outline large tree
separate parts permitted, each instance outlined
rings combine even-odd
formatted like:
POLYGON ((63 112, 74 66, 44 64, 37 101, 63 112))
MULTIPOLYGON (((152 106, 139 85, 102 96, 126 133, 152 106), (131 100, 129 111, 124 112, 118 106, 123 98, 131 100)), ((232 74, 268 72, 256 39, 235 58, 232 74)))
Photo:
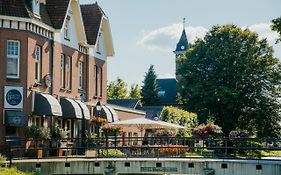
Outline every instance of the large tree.
POLYGON ((181 78, 179 82, 181 89, 181 99, 189 111, 193 111, 197 113, 201 122, 205 122, 207 118, 213 118, 218 125, 222 127, 225 134, 228 134, 231 130, 238 129, 246 129, 257 132, 259 136, 272 136, 280 133, 280 98, 280 83, 281 79, 280 70, 280 64, 277 58, 273 58, 273 51, 266 39, 259 40, 257 34, 252 32, 247 29, 243 30, 236 26, 232 25, 227 25, 223 26, 215 26, 207 33, 203 40, 199 40, 187 51, 186 56, 179 59, 179 68, 177 72, 181 78))
POLYGON ((192 113, 172 106, 171 106, 165 106, 161 115, 161 119, 164 121, 173 123, 178 124, 185 127, 185 128, 178 131, 178 134, 185 137, 191 137, 192 135, 193 128, 198 125, 197 116, 195 113, 192 113))
POLYGON ((127 87, 126 83, 122 79, 118 77, 116 81, 112 82, 109 83, 107 87, 107 98, 110 99, 126 99, 128 97, 127 94, 127 87))
POLYGON ((280 42, 281 40, 281 16, 277 18, 272 20, 272 26, 271 24, 272 30, 276 31, 279 35, 279 39, 278 37, 277 42, 280 42))
POLYGON ((154 67, 155 66, 151 65, 146 73, 145 78, 143 82, 143 85, 141 90, 141 94, 142 98, 141 100, 144 106, 155 106, 159 105, 160 101, 159 97, 158 96, 158 88, 156 83, 156 79, 157 77, 155 72, 154 67))
POLYGON ((129 93, 130 98, 142 99, 141 98, 141 90, 138 84, 133 84, 130 89, 130 95, 129 93))

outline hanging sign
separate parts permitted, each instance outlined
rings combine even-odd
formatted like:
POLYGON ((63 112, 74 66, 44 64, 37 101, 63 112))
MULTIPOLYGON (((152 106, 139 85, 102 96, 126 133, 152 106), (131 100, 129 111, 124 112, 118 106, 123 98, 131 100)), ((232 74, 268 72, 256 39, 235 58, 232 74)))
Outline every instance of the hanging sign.
POLYGON ((5 86, 4 93, 4 108, 7 109, 22 109, 23 107, 23 87, 17 87, 9 86, 5 86))

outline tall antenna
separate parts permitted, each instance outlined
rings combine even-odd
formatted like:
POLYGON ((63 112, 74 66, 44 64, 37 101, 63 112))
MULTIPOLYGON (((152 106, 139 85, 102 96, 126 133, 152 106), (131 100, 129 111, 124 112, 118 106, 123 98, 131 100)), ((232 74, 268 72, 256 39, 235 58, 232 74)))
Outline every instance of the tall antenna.
POLYGON ((185 22, 186 18, 183 18, 183 30, 185 30, 185 22))

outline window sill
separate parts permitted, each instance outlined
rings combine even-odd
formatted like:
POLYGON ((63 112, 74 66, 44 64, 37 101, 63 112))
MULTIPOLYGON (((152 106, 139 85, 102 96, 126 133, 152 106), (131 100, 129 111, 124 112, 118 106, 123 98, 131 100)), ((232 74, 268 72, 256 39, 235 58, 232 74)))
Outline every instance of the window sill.
POLYGON ((6 81, 13 81, 17 82, 20 81, 20 78, 18 78, 6 77, 6 81))
POLYGON ((65 40, 70 41, 70 39, 65 37, 64 38, 65 40))
POLYGON ((66 89, 62 87, 61 86, 60 91, 66 91, 66 89))
POLYGON ((68 92, 72 92, 72 90, 70 89, 65 90, 68 92))

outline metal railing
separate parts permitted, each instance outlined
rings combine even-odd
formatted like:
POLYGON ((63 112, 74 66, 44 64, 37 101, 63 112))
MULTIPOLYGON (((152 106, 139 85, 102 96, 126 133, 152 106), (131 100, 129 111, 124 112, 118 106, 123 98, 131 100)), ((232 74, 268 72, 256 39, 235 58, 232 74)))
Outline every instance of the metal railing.
POLYGON ((0 153, 7 156, 11 162, 14 159, 19 159, 36 158, 40 159, 47 158, 74 157, 92 157, 96 158, 103 157, 179 157, 192 157, 241 158, 257 158, 273 156, 276 157, 281 157, 281 139, 273 138, 222 138, 214 139, 210 138, 206 139, 202 139, 182 137, 133 137, 111 136, 107 136, 105 137, 82 139, 84 138, 68 138, 60 140, 29 140, 17 138, 15 139, 7 139, 1 146, 0 153))

